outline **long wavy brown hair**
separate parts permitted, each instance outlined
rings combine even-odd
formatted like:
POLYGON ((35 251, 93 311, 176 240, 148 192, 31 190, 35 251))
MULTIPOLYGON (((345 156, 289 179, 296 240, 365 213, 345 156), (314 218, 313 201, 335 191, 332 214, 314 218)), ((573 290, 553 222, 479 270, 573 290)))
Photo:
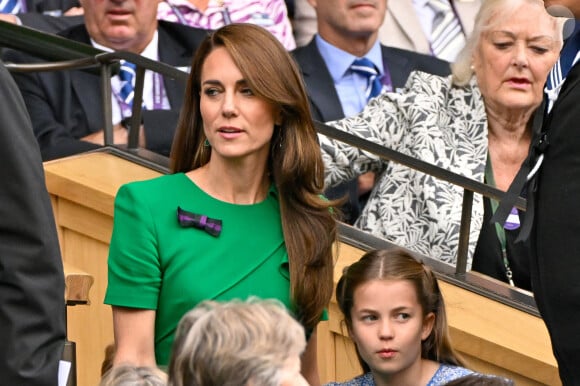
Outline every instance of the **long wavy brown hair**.
MULTIPOLYGON (((337 283, 336 296, 337 302, 344 316, 344 321, 349 330, 352 331, 352 317, 351 312, 354 305, 354 294, 357 288, 372 280, 406 280, 411 282, 416 291, 418 301, 422 308, 423 316, 433 313, 435 317, 435 322, 431 333, 422 343, 422 358, 452 365, 463 366, 464 362, 458 353, 453 349, 449 334, 444 301, 436 277, 430 268, 417 260, 412 255, 402 248, 393 248, 395 249, 369 251, 357 262, 345 268, 342 276, 337 283)), ((365 372, 369 372, 370 368, 358 354, 359 363, 365 372)))
POLYGON ((281 112, 282 123, 274 129, 267 168, 271 179, 278 191, 282 223, 290 270, 291 294, 297 316, 308 330, 312 330, 318 322, 332 295, 333 271, 333 243, 336 238, 336 223, 332 207, 334 203, 324 199, 322 193, 324 186, 324 167, 304 85, 295 62, 280 43, 267 31, 261 27, 248 24, 230 24, 209 35, 199 47, 193 59, 182 110, 171 153, 171 172, 186 172, 203 166, 210 161, 211 148, 203 145, 206 138, 200 111, 201 76, 203 64, 210 53, 219 46, 226 49, 255 95, 278 107, 281 112))

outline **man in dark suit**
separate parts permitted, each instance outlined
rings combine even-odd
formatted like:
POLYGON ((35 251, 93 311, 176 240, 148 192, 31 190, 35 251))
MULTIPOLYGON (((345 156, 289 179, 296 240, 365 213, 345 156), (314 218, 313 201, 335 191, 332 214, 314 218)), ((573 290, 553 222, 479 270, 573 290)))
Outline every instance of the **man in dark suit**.
MULTIPOLYGON (((101 91, 99 76, 81 71, 63 71, 20 74, 13 74, 26 102, 44 161, 93 149, 103 144, 103 127, 101 91)), ((207 31, 167 22, 156 22, 157 2, 141 0, 81 0, 85 15, 85 24, 72 27, 60 33, 63 37, 89 44, 104 50, 125 50, 178 67, 188 66, 192 56, 207 31)), ((184 82, 165 77, 161 80, 156 74, 145 72, 144 101, 147 110, 143 112, 141 143, 147 148, 164 155, 169 152, 185 86, 184 82)), ((113 94, 113 106, 114 142, 119 145, 127 142, 127 132, 121 123, 130 111, 120 96, 123 82, 117 76, 112 78, 113 94)), ((11 51, 4 56, 14 62, 23 63, 32 61, 30 56, 11 51)))
POLYGON ((543 143, 548 145, 543 154, 544 159, 535 181, 531 183, 528 198, 535 206, 534 226, 531 235, 533 257, 531 264, 533 292, 539 309, 549 331, 555 356, 558 362, 560 376, 564 385, 580 385, 580 333, 579 329, 580 311, 580 113, 579 105, 580 91, 580 2, 573 0, 545 0, 545 6, 560 5, 567 7, 576 19, 576 30, 566 41, 558 64, 564 79, 562 84, 551 75, 547 84, 548 94, 546 113, 542 129, 543 143), (564 64, 564 57, 568 58, 568 66, 564 64))
POLYGON ((0 179, 3 183, 0 189, 0 319, 0 384, 5 385, 56 386, 58 367, 63 350, 65 337, 64 275, 55 224, 49 197, 45 185, 40 155, 22 97, 4 65, 0 62, 0 148, 0 179))
MULTIPOLYGON (((339 0, 308 0, 317 13, 318 33, 306 46, 296 49, 293 54, 300 67, 308 92, 314 120, 329 121, 339 119, 356 114, 362 110, 367 102, 366 90, 368 85, 368 78, 358 73, 350 66, 358 58, 366 58, 372 62, 381 82, 383 91, 395 91, 403 86, 412 70, 419 70, 439 75, 446 75, 450 73, 449 63, 432 57, 381 45, 378 39, 378 32, 386 13, 387 1, 383 0, 362 4, 352 4, 339 0)), ((346 222, 353 223, 360 213, 359 195, 372 188, 373 176, 367 175, 357 181, 353 181, 328 190, 327 195, 331 198, 338 198, 348 193, 350 199, 343 208, 346 222)))
POLYGON ((18 0, 19 6, 10 13, 4 13, 0 12, 0 20, 41 30, 55 33, 71 26, 83 23, 82 12, 83 12, 78 0, 18 0))

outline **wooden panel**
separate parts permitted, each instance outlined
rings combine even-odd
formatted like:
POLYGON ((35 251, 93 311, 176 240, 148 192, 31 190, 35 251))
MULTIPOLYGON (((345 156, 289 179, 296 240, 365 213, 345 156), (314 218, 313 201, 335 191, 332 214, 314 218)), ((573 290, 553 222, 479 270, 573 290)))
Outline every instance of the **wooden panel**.
POLYGON ((67 327, 69 340, 76 342, 77 356, 77 377, 79 386, 90 386, 98 384, 100 377, 100 367, 104 357, 104 349, 106 345, 113 342, 112 314, 110 306, 102 304, 107 284, 107 266, 106 262, 108 251, 108 245, 71 230, 64 228, 63 235, 64 245, 67 252, 64 257, 68 261, 74 262, 76 266, 97 278, 90 293, 90 306, 80 306, 68 307, 67 314, 67 327))
POLYGON ((82 205, 73 202, 66 199, 59 199, 58 204, 58 225, 62 228, 73 230, 90 238, 92 238, 108 245, 110 242, 113 224, 113 220, 111 216, 106 215, 82 205))
POLYGON ((89 301, 89 292, 94 280, 93 276, 73 265, 64 261, 65 285, 66 283, 65 292, 65 301, 69 304, 87 304, 89 301))
POLYGON ((109 216, 113 216, 114 197, 119 187, 124 183, 152 178, 161 174, 110 154, 97 152, 46 162, 44 165, 47 187, 50 193, 77 203, 81 203, 86 206, 109 216))

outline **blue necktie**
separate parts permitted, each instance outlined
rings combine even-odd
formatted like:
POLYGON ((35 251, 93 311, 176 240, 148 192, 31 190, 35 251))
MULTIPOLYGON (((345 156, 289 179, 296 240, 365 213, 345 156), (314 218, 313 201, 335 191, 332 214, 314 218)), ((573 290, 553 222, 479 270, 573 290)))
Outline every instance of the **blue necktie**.
POLYGON ((364 76, 367 78, 367 86, 365 94, 367 101, 374 97, 378 96, 381 92, 383 86, 380 80, 379 72, 375 65, 369 59, 365 58, 361 58, 353 61, 353 62, 350 68, 354 72, 364 76))
POLYGON ((0 13, 9 14, 15 14, 21 11, 21 5, 19 0, 0 0, 0 13))
POLYGON ((580 50, 580 23, 577 21, 573 34, 567 40, 561 52, 558 60, 553 67, 550 72, 546 83, 545 92, 549 100, 547 108, 549 113, 553 104, 557 98, 561 87, 574 64, 574 60, 580 50))
POLYGON ((136 74, 136 65, 127 61, 121 60, 121 65, 119 73, 119 77, 121 81, 121 88, 119 94, 120 97, 127 106, 132 107, 134 94, 134 81, 136 74))

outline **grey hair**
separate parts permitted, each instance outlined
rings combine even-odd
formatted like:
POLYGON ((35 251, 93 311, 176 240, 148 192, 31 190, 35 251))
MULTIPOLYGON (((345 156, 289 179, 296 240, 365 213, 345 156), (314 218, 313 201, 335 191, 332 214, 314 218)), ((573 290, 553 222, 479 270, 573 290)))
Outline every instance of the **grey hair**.
POLYGON ((167 382, 166 374, 159 369, 154 367, 140 367, 126 364, 128 365, 121 365, 111 368, 102 378, 99 386, 166 386, 167 382))
MULTIPOLYGON (((474 53, 479 44, 483 34, 501 21, 510 16, 516 8, 523 3, 531 5, 536 5, 544 8, 543 0, 483 0, 475 19, 473 31, 467 39, 464 47, 459 53, 455 62, 451 64, 452 74, 452 81, 454 85, 463 86, 469 83, 474 73, 472 63, 474 53)), ((561 22, 555 18, 554 23, 555 39, 561 43, 562 39, 562 35, 557 31, 561 31, 561 22)))
POLYGON ((169 386, 235 386, 253 384, 268 386, 279 386, 281 378, 281 371, 291 357, 301 355, 306 346, 305 331, 301 324, 290 315, 282 303, 276 300, 260 300, 256 298, 251 298, 246 301, 235 300, 223 303, 208 301, 202 302, 182 318, 178 326, 169 366, 169 386))

